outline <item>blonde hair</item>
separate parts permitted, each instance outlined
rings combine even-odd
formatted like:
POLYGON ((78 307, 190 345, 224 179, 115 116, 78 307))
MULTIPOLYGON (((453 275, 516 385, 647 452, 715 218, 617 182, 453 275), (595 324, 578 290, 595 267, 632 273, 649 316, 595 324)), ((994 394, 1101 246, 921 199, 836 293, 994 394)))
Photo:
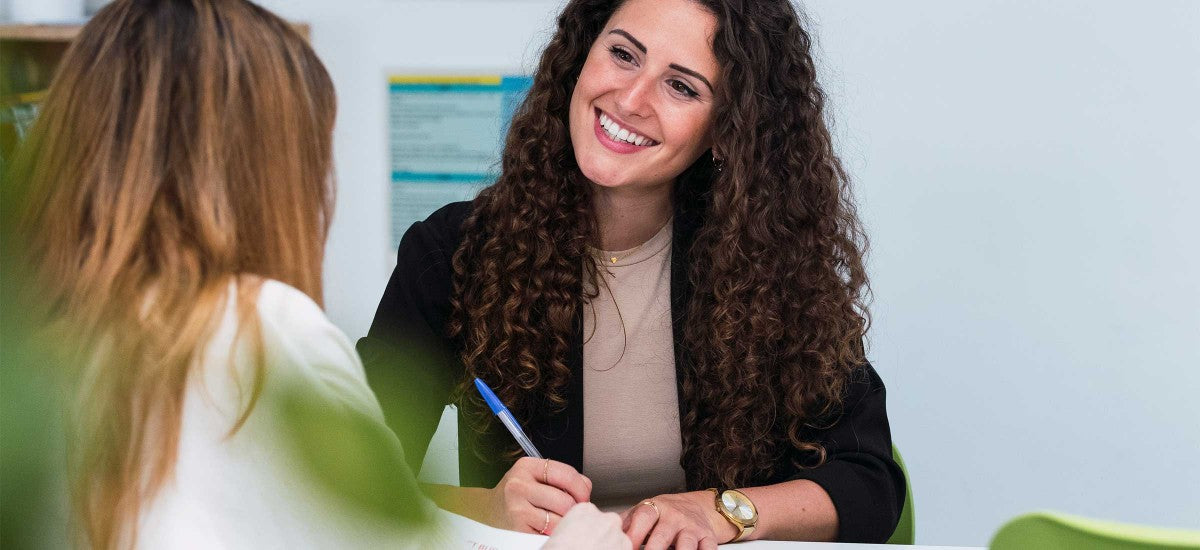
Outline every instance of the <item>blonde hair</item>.
MULTIPOLYGON (((92 373, 79 394, 78 431, 72 442, 75 508, 89 546, 107 548, 134 544, 139 507, 163 485, 175 465, 185 388, 191 368, 222 315, 230 282, 237 280, 241 334, 260 339, 255 308, 258 280, 275 279, 302 290, 320 304, 323 249, 332 208, 331 151, 336 98, 328 74, 308 44, 281 19, 245 0, 117 0, 95 15, 65 54, 31 135, 9 169, 8 183, 18 186, 23 209, 18 229, 27 263, 38 281, 36 316, 49 332, 59 334, 66 362, 92 373)), ((233 431, 245 421, 262 387, 261 349, 253 393, 233 431)))

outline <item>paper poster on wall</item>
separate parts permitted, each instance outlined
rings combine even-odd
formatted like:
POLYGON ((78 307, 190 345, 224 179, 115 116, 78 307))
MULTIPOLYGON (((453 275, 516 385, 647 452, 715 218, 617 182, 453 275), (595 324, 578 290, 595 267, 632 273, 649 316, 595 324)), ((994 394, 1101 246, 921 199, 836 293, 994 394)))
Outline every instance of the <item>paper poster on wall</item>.
POLYGON ((499 155, 510 120, 532 83, 532 77, 509 75, 427 75, 391 74, 389 79, 389 144, 391 163, 391 244, 394 249, 411 224, 424 219, 439 207, 451 202, 469 199, 494 179, 499 167, 499 155))

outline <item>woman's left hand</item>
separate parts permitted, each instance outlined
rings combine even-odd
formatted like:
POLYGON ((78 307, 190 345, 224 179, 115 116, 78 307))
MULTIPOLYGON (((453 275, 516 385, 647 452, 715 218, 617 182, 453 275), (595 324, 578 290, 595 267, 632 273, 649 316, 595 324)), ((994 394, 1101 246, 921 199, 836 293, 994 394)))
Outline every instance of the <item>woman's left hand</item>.
POLYGON ((715 510, 712 493, 707 490, 687 493, 660 495, 643 501, 621 514, 624 530, 636 548, 643 544, 646 550, 665 550, 672 546, 677 550, 715 550, 719 543, 731 540, 736 534, 736 529, 715 510))

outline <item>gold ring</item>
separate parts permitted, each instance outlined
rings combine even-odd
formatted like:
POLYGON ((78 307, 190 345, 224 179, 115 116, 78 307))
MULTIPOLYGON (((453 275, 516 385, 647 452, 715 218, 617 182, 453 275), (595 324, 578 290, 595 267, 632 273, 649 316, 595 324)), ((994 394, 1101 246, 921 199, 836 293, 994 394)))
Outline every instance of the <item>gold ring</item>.
POLYGON ((545 522, 544 527, 540 530, 540 534, 546 535, 549 527, 550 521, 550 512, 545 510, 545 522))
POLYGON ((657 517, 661 517, 661 513, 659 509, 655 503, 651 500, 645 500, 638 504, 643 505, 647 505, 654 509, 657 517))
POLYGON ((548 477, 549 477, 549 473, 550 459, 545 459, 543 475, 543 481, 545 485, 550 485, 548 477))

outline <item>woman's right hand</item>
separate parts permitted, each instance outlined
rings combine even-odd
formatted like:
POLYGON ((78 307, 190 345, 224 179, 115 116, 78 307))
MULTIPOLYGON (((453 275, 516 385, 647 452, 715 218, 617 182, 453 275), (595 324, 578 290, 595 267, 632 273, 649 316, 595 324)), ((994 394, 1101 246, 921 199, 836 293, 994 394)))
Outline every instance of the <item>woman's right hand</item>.
POLYGON ((551 460, 521 457, 510 469, 492 491, 488 523, 501 528, 534 534, 550 534, 562 518, 575 504, 589 501, 593 483, 568 464, 551 460))
POLYGON ((544 550, 631 550, 632 543, 622 530, 622 522, 618 514, 601 512, 592 503, 585 503, 573 507, 563 520, 560 527, 541 549, 544 550))

